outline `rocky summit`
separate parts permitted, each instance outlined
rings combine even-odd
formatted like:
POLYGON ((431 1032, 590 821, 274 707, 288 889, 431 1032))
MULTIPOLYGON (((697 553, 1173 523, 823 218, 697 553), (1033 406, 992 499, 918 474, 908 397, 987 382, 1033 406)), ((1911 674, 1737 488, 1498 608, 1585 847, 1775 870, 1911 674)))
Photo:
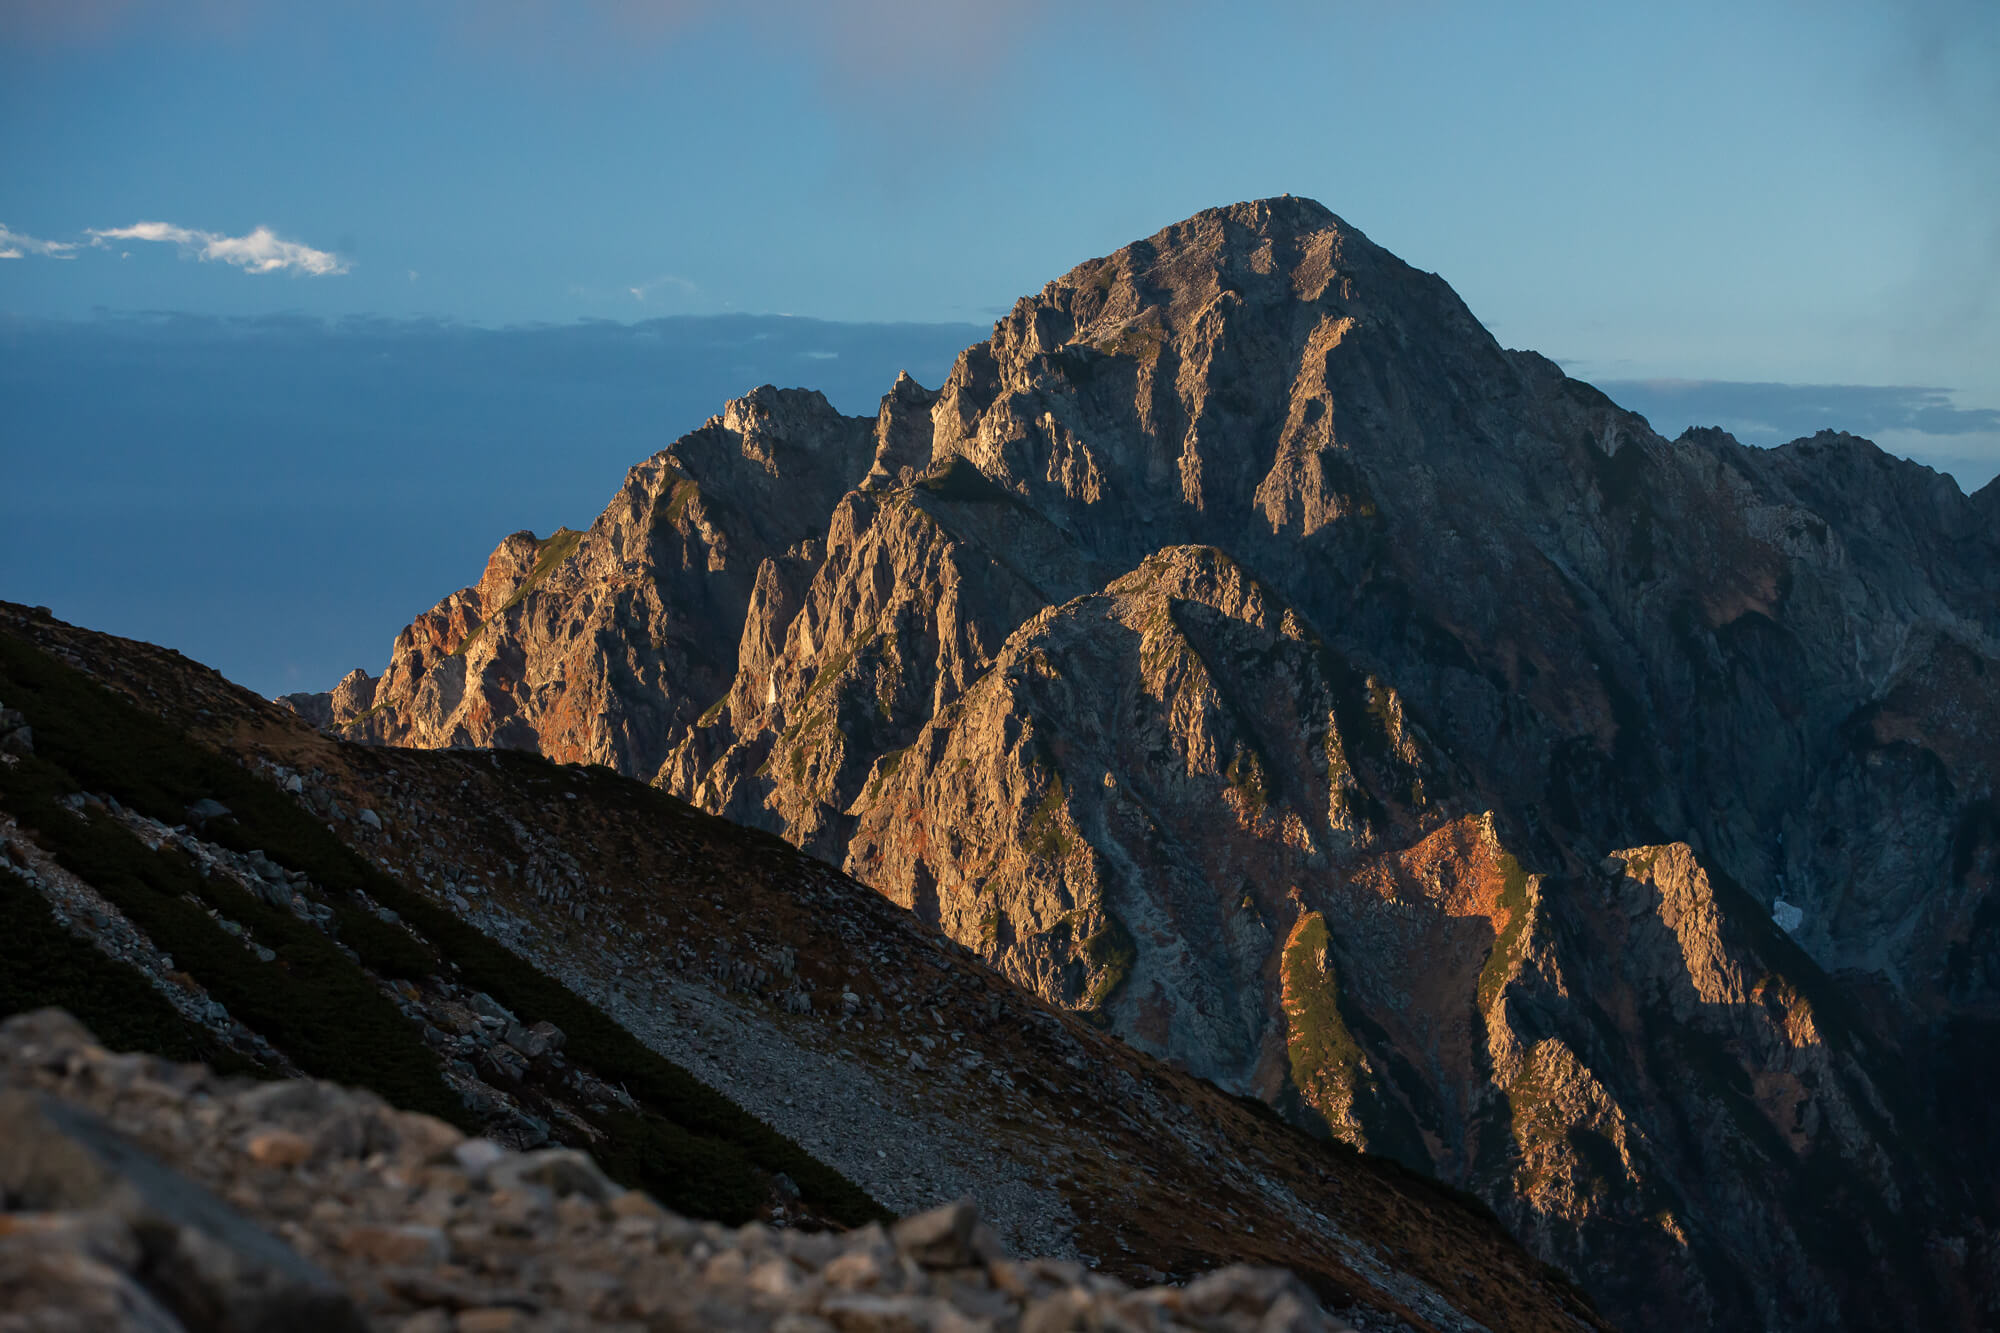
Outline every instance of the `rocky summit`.
POLYGON ((1315 202, 1287 197, 1210 210, 1072 271, 1014 307, 935 390, 899 378, 873 419, 841 416, 816 392, 759 388, 636 468, 588 530, 506 537, 478 580, 401 632, 386 670, 294 704, 342 737, 407 747, 500 747, 612 767, 842 867, 1046 1001, 1305 1126, 1469 1189, 1627 1328, 1981 1327, 2000 1317, 2000 1166, 1990 1049, 2000 1033, 2000 485, 1966 497, 1950 479, 1840 433, 1754 450, 1713 429, 1669 439, 1538 354, 1502 349, 1441 278, 1409 267, 1315 202))

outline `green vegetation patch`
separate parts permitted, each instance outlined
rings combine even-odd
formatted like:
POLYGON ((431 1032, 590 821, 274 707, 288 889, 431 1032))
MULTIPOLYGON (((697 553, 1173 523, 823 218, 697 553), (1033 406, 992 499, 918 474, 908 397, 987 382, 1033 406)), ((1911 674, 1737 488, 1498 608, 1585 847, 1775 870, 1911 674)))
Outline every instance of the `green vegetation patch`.
POLYGON ((927 475, 916 483, 917 487, 943 500, 967 503, 1019 504, 1018 498, 990 478, 968 459, 961 455, 953 455, 942 469, 927 475))
POLYGON ((1508 914, 1508 921, 1498 932, 1478 982, 1478 1006, 1482 1012, 1488 1009, 1505 983, 1520 938, 1528 923, 1529 907, 1527 891, 1528 875, 1514 855, 1502 853, 1499 862, 1503 875, 1503 884, 1497 906, 1508 914))
POLYGON ((1116 285, 1120 275, 1119 267, 1113 260, 1107 259, 1094 267, 1082 279, 1079 284, 1079 290, 1094 294, 1101 299, 1107 296, 1116 285))
POLYGON ((660 510, 663 521, 669 525, 677 527, 690 503, 700 494, 699 484, 687 477, 675 482, 660 510))
POLYGON ((44 896, 15 876, 0 871, 0 1017, 55 1006, 70 1012, 110 1049, 144 1051, 182 1062, 202 1062, 224 1074, 266 1074, 265 1068, 218 1041, 207 1029, 188 1020, 134 966, 113 958, 57 923, 44 896))
POLYGON ((220 876, 203 877, 195 863, 176 849, 152 849, 108 814, 78 815, 56 802, 68 777, 47 762, 28 758, 0 775, 0 801, 65 869, 83 879, 126 915, 236 1018, 284 1051, 300 1068, 321 1078, 371 1087, 398 1105, 473 1126, 457 1096, 444 1084, 437 1059, 389 999, 319 930, 220 876), (209 908, 247 927, 254 938, 278 955, 263 962, 208 914, 209 908))
POLYGON ((1307 912, 1294 929, 1282 956, 1284 996, 1288 1025, 1287 1050, 1293 1083, 1304 1095, 1339 1088, 1352 1091, 1362 1052, 1340 1010, 1338 977, 1330 956, 1330 936, 1322 913, 1307 912))
MULTIPOLYGON (((352 728, 389 709, 388 701, 375 702, 368 708, 344 722, 335 724, 343 728, 352 728)), ((477 626, 454 651, 452 655, 462 654, 467 644, 479 633, 477 626)))
POLYGON ((802 788, 806 784, 807 766, 816 750, 828 742, 829 738, 824 734, 833 718, 822 708, 789 727, 779 737, 778 744, 785 749, 788 767, 793 783, 802 788))
POLYGON ((495 617, 503 615, 521 602, 528 594, 548 577, 559 564, 573 554, 584 533, 559 527, 556 532, 538 544, 536 560, 527 577, 495 613, 495 617))
POLYGON ((1168 337, 1163 329, 1154 324, 1146 323, 1126 326, 1113 335, 1096 340, 1091 344, 1097 351, 1109 355, 1120 355, 1143 359, 1151 359, 1158 356, 1168 337))
POLYGON ((857 651, 867 646, 874 636, 871 632, 852 641, 816 671, 814 678, 804 697, 804 702, 811 703, 824 687, 839 679, 847 670, 857 651))
POLYGON ((574 553, 584 533, 560 527, 554 534, 538 543, 536 560, 529 573, 509 597, 479 625, 471 629, 451 652, 451 656, 461 656, 479 637, 487 626, 520 604, 560 563, 574 553))
POLYGON ((871 804, 878 799, 882 786, 897 770, 909 747, 903 747, 883 753, 877 761, 874 774, 867 787, 866 800, 871 804))
POLYGON ((1127 926, 1107 906, 1102 912, 1095 931, 1083 941, 1084 955, 1097 971, 1096 978, 1084 999, 1086 1009, 1100 1010, 1107 1006, 1129 977, 1136 958, 1136 943, 1127 926))
POLYGON ((1224 772, 1230 789, 1238 795, 1252 818, 1261 818, 1269 807, 1265 765, 1254 747, 1246 744, 1238 747, 1224 772))
POLYGON ((1067 857, 1076 844, 1064 824, 1065 794, 1063 781, 1059 771, 1052 771, 1042 796, 1029 818, 1022 840, 1023 846, 1033 855, 1047 861, 1058 861, 1067 857))

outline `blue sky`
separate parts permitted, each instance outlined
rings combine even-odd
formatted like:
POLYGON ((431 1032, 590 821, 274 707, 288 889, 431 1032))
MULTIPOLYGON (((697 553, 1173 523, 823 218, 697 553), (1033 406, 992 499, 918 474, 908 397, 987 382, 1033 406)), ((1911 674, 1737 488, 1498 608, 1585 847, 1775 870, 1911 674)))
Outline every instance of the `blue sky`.
MULTIPOLYGON (((1414 264, 1441 272, 1504 343, 1542 350, 1582 377, 1609 384, 1669 433, 1693 421, 1735 422, 1755 442, 1852 407, 1855 428, 1978 486, 2000 466, 2000 7, 1983 0, 1774 0, 1753 4, 1266 4, 704 0, 347 0, 335 6, 224 0, 7 0, 0 4, 0 227, 0 356, 55 327, 148 310, 236 320, 231 337, 254 338, 278 315, 502 328, 736 313, 976 326, 1065 269, 1211 204, 1285 192, 1314 196, 1414 264)), ((0 454, 9 465, 58 447, 82 467, 121 455, 79 417, 28 431, 0 405, 0 454)), ((477 416, 441 431, 406 485, 463 470, 477 416)), ((758 367, 810 385, 832 369, 793 350, 758 367)), ((703 362, 674 392, 740 392, 721 363, 703 362)), ((273 392, 265 449, 326 433, 291 429, 273 392)), ((861 338, 846 369, 874 368, 886 345, 861 338)), ((313 458, 268 461, 265 472, 310 475, 313 458)), ((438 596, 476 571, 427 572, 438 596)), ((695 424, 662 406, 660 431, 695 424)), ((602 459, 584 475, 608 494, 602 459)))
POLYGON ((0 322, 0 429, 8 442, 0 494, 0 597, 50 607, 64 620, 172 646, 267 695, 328 686, 355 665, 380 672, 396 631, 447 593, 476 579, 493 547, 509 532, 588 526, 631 466, 698 425, 729 397, 757 384, 812 382, 848 413, 871 412, 900 368, 936 385, 978 329, 967 325, 842 324, 748 315, 480 329, 461 324, 403 320, 181 315, 0 322))
POLYGON ((1772 381, 1962 384, 2000 363, 2000 17, 1986 0, 1786 0, 1757 4, 1090 4, 641 0, 447 0, 291 5, 239 0, 11 0, 0 15, 0 224, 57 243, 146 221, 236 238, 256 228, 339 257, 346 270, 317 277, 183 261, 178 245, 134 243, 0 265, 0 303, 13 312, 75 315, 96 307, 435 315, 492 323, 727 311, 792 312, 839 320, 984 320, 1065 268, 1210 204, 1286 191, 1314 196, 1414 263, 1443 273, 1503 339, 1608 371, 1772 381))

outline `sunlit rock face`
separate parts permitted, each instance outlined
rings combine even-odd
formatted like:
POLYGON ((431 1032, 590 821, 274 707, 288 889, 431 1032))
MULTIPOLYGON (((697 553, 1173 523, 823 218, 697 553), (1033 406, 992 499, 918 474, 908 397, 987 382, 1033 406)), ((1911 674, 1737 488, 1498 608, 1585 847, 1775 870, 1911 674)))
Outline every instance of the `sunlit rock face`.
POLYGON ((1502 349, 1440 278, 1410 268, 1314 202, 1287 197, 1208 211, 1071 272, 1018 304, 933 392, 899 379, 874 419, 841 417, 815 393, 760 389, 637 468, 588 532, 507 538, 482 577, 404 630, 383 677, 326 705, 346 735, 409 746, 502 745, 611 766, 809 848, 945 929, 1023 985, 1292 1118, 1470 1188, 1630 1327, 1978 1326, 1997 1317, 1991 1042, 2000 1031, 2000 906, 1995 905, 2000 707, 2000 491, 1965 498, 1951 480, 1835 433, 1760 452, 1710 430, 1669 441, 1539 355, 1502 349))

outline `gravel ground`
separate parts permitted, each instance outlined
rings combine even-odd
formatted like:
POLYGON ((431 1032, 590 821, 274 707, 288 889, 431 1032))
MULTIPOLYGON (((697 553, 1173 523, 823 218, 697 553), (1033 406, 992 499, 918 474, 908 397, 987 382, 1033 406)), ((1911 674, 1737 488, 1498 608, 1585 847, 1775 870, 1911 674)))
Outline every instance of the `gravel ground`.
POLYGON ((1132 1288, 1063 1259, 1014 1260, 968 1201, 844 1234, 692 1223, 608 1182, 587 1155, 563 1148, 514 1153, 423 1116, 393 1110, 373 1095, 306 1079, 261 1083, 218 1078, 202 1067, 105 1051, 68 1015, 50 1009, 0 1022, 0 1028, 0 1333, 51 1333, 114 1328, 166 1333, 200 1329, 428 1333, 609 1329, 783 1333, 997 1333, 1193 1329, 1222 1333, 1334 1333, 1348 1326, 1324 1313, 1306 1288, 1283 1270, 1230 1266, 1182 1287, 1132 1288))

